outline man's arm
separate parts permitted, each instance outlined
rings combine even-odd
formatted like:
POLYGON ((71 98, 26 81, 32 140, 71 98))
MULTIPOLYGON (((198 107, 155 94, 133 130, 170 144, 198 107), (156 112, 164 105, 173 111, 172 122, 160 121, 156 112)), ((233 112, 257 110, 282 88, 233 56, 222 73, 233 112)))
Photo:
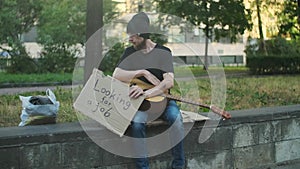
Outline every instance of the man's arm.
POLYGON ((146 70, 138 70, 130 71, 119 68, 116 68, 113 73, 113 77, 121 81, 126 83, 130 83, 131 80, 135 78, 143 76, 150 82, 154 85, 158 85, 160 82, 160 80, 158 79, 152 74, 148 71, 146 70))
POLYGON ((158 84, 160 85, 155 86, 152 88, 144 92, 144 94, 146 97, 147 98, 157 96, 162 94, 166 91, 170 89, 174 86, 174 74, 170 72, 166 73, 164 73, 163 76, 164 79, 158 84))

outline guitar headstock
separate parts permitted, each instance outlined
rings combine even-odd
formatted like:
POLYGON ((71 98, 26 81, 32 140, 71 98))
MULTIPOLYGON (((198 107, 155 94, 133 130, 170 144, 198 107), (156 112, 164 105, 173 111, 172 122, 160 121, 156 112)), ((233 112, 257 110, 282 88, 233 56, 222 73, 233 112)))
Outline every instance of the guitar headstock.
POLYGON ((231 118, 231 114, 230 114, 226 111, 219 108, 213 105, 211 105, 210 108, 213 112, 218 114, 222 116, 222 117, 226 119, 230 119, 231 118))

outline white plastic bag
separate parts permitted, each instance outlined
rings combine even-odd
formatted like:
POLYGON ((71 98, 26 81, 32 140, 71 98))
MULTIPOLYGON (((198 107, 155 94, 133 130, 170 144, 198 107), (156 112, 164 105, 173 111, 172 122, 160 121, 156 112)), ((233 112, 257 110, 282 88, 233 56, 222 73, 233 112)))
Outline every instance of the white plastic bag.
POLYGON ((59 109, 59 102, 57 101, 55 96, 53 92, 49 89, 47 89, 46 92, 46 96, 19 96, 19 97, 22 102, 22 112, 20 116, 21 120, 21 121, 18 126, 23 126, 33 124, 40 124, 53 123, 53 120, 55 120, 59 109), (29 101, 34 97, 39 98, 39 97, 45 99, 45 98, 49 99, 49 103, 45 104, 33 104, 29 101))

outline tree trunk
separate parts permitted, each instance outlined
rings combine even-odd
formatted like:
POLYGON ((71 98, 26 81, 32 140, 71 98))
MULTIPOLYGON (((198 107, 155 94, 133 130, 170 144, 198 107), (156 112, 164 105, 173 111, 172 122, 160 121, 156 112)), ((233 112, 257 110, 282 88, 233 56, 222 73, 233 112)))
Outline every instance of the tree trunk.
POLYGON ((263 51, 265 55, 266 54, 267 56, 267 52, 265 44, 263 31, 262 26, 262 22, 260 12, 261 12, 260 9, 260 4, 261 6, 260 0, 256 0, 257 14, 258 21, 259 35, 260 43, 260 47, 263 51))
POLYGON ((209 32, 208 25, 206 29, 205 27, 205 35, 206 33, 205 42, 205 48, 204 63, 204 70, 208 70, 209 66, 208 57, 208 51, 209 39, 208 34, 209 36, 209 32))
POLYGON ((97 31, 103 26, 103 0, 87 0, 87 15, 86 22, 87 20, 86 34, 86 38, 87 42, 86 43, 84 73, 84 82, 86 82, 90 76, 93 70, 93 68, 98 68, 102 59, 102 40, 101 31, 97 31))
MULTIPOLYGON (((204 62, 204 70, 208 70, 209 68, 208 56, 208 52, 209 36, 209 16, 206 16, 206 21, 205 25, 206 23, 205 32, 205 47, 204 62)), ((206 5, 205 4, 206 8, 206 15, 208 15, 208 4, 206 0, 204 2, 206 5)))

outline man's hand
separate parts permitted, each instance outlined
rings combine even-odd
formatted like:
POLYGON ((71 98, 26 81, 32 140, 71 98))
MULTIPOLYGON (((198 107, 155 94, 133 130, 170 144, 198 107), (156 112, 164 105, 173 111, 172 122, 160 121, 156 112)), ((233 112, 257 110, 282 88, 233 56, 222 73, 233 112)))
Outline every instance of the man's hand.
POLYGON ((129 94, 130 97, 135 99, 144 94, 144 92, 142 88, 136 85, 134 85, 130 87, 129 94))

